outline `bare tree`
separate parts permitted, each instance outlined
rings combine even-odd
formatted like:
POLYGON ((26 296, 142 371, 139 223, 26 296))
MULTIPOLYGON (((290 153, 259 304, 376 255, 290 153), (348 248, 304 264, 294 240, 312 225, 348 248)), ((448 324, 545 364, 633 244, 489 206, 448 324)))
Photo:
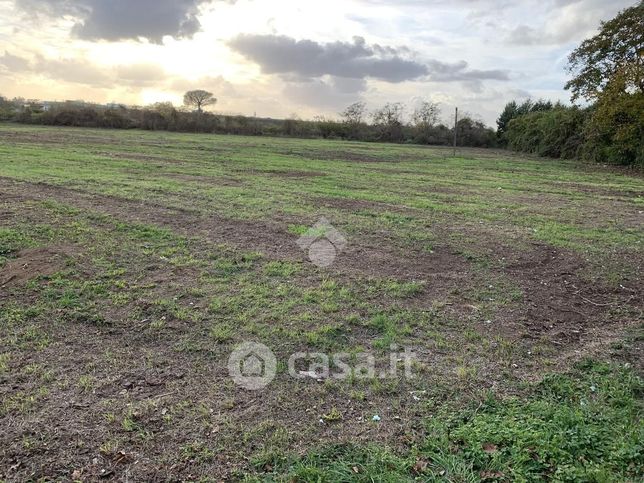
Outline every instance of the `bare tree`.
POLYGON ((427 129, 432 127, 438 123, 440 114, 440 110, 437 104, 433 102, 423 100, 418 107, 417 106, 412 115, 412 122, 415 127, 421 131, 425 131, 427 129))
POLYGON ((361 101, 352 104, 345 109, 340 115, 344 123, 352 125, 357 125, 362 123, 365 115, 366 109, 366 104, 361 101))
POLYGON ((415 138, 417 142, 425 144, 431 143, 433 138, 436 138, 432 134, 434 127, 439 121, 440 110, 437 104, 430 101, 423 100, 416 108, 412 114, 412 124, 415 129, 415 138))
POLYGON ((372 114, 373 123, 379 129, 379 138, 388 141, 400 141, 403 136, 403 117, 404 105, 401 103, 387 103, 382 108, 375 110, 372 114))
POLYGON ((201 114, 205 106, 212 105, 216 104, 217 100, 213 95, 213 93, 203 90, 193 90, 185 93, 184 98, 184 105, 191 107, 196 107, 197 111, 201 114))
POLYGON ((170 102, 158 102, 148 106, 149 109, 159 113, 165 117, 170 117, 175 115, 176 111, 174 105, 170 102))
POLYGON ((366 104, 361 101, 352 104, 345 109, 340 115, 342 119, 342 122, 345 126, 345 135, 351 138, 356 139, 360 138, 360 132, 363 127, 363 122, 366 112, 366 104))

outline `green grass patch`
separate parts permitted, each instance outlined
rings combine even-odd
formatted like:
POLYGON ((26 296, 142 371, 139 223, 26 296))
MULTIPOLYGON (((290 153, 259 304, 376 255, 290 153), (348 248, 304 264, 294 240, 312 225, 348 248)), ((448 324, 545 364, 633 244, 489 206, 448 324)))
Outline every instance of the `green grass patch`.
POLYGON ((482 480, 527 482, 546 481, 635 481, 644 477, 644 427, 641 421, 642 410, 641 401, 644 385, 631 369, 609 364, 586 362, 571 374, 546 376, 525 398, 500 399, 490 398, 474 409, 454 413, 444 410, 426 422, 428 435, 424 443, 405 454, 397 454, 382 446, 333 445, 309 453, 303 457, 287 458, 274 462, 278 467, 270 474, 247 477, 252 481, 294 481, 317 482, 354 481, 446 481, 473 482, 482 480))

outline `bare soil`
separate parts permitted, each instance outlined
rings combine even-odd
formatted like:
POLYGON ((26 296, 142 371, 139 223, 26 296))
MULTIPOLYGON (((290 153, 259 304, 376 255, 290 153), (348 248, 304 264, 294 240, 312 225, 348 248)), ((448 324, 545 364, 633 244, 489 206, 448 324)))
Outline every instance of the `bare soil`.
POLYGON ((69 247, 53 246, 51 247, 39 248, 23 250, 19 252, 7 263, 0 270, 0 288, 12 287, 20 285, 34 278, 47 276, 55 273, 63 268, 65 264, 65 258, 71 254, 69 247))
MULTIPOLYGON (((0 445, 0 477, 9 481, 46 480, 119 481, 187 481, 207 478, 235 481, 238 471, 253 466, 249 457, 262 449, 262 444, 286 432, 283 444, 296 453, 326 442, 385 442, 394 447, 411 447, 423 439, 422 418, 427 416, 426 404, 450 404, 483 390, 517 391, 505 382, 536 379, 548 368, 568 366, 573 359, 605 353, 642 312, 642 280, 638 275, 624 281, 620 289, 591 280, 585 275, 590 262, 571 251, 535 242, 524 248, 479 230, 478 246, 486 249, 495 276, 521 289, 519 298, 483 315, 481 307, 490 301, 474 301, 467 293, 480 285, 480 270, 450 242, 450 235, 467 232, 467 226, 432 225, 438 240, 429 251, 416 247, 400 247, 394 235, 383 229, 353 238, 334 264, 334 278, 340 282, 385 279, 421 282, 422 290, 402 303, 407 308, 434 311, 438 302, 448 325, 440 328, 448 342, 462 340, 466 325, 491 340, 500 337, 516 352, 502 360, 489 358, 483 350, 472 357, 479 372, 476 381, 459 380, 454 371, 463 355, 456 350, 437 346, 422 354, 427 365, 420 402, 415 396, 416 384, 366 393, 364 398, 314 379, 294 382, 280 373, 268 392, 241 391, 232 385, 224 363, 232 343, 177 350, 178 345, 193 342, 194 323, 166 314, 161 329, 151 332, 150 317, 126 318, 132 308, 113 303, 103 312, 104 326, 78 321, 47 326, 52 343, 40 351, 22 351, 9 367, 52 367, 50 393, 37 396, 48 400, 45 408, 31 413, 28 408, 21 414, 4 416, 0 445), (341 423, 320 423, 319 419, 334 408, 342 408, 341 423), (208 454, 190 445, 201 440, 211 443, 208 454), (89 373, 94 383, 84 388, 74 383, 89 373), (532 352, 542 346, 551 349, 547 358, 532 352), (374 413, 389 424, 371 424, 374 413)), ((270 220, 239 220, 186 207, 109 196, 47 183, 28 183, 0 177, 0 200, 5 203, 0 220, 9 223, 28 216, 20 210, 31 201, 53 200, 89 213, 105 214, 126 222, 151 224, 192 239, 194 252, 205 253, 223 243, 247 252, 260 251, 269 259, 311 264, 287 228, 303 221, 278 213, 270 220)), ((16 290, 29 280, 58 272, 72 255, 81 272, 93 274, 83 247, 53 245, 17 252, 0 270, 0 290, 16 290)), ((155 287, 152 293, 174 301, 189 288, 199 289, 199 271, 184 267, 169 268, 160 261, 127 259, 139 277, 131 283, 155 287)), ((0 397, 12 401, 20 394, 39 394, 39 375, 21 372, 11 378, 0 373, 0 397)), ((351 212, 364 210, 405 212, 404 208, 369 201, 316 198, 316 205, 351 212)), ((369 348, 375 335, 361 325, 349 326, 349 337, 369 348)), ((236 179, 217 179, 176 173, 174 179, 204 183, 237 183, 236 179)), ((304 171, 274 171, 269 174, 286 178, 316 177, 325 173, 304 171)), ((153 299, 136 300, 137 313, 147 314, 155 310, 153 299)), ((348 161, 379 162, 377 157, 342 155, 348 161)), ((423 328, 414 328, 418 340, 430 339, 423 328)), ((283 359, 292 348, 287 345, 276 354, 283 359)), ((179 300, 200 308, 205 302, 179 300)))

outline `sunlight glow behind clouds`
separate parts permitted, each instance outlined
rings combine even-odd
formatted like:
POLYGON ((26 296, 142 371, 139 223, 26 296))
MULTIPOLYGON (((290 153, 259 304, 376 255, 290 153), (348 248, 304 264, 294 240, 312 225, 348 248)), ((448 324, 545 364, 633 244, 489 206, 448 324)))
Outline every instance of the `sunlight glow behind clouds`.
POLYGON ((236 2, 189 0, 153 2, 157 7, 149 22, 136 22, 141 3, 132 13, 131 21, 117 28, 112 25, 114 11, 122 17, 133 2, 117 1, 119 9, 85 12, 80 20, 91 19, 103 29, 79 39, 79 18, 42 12, 35 16, 16 5, 33 2, 61 8, 96 5, 99 0, 0 0, 0 8, 5 12, 0 19, 0 95, 36 98, 79 98, 104 102, 112 100, 136 104, 165 100, 180 102, 183 89, 203 87, 214 91, 222 111, 281 116, 297 112, 304 117, 335 114, 345 104, 361 98, 373 106, 386 101, 414 102, 419 96, 439 101, 450 112, 455 103, 492 123, 504 103, 511 98, 528 94, 565 100, 563 61, 569 51, 598 26, 600 19, 608 19, 634 1, 572 0, 528 0, 521 2, 450 0, 354 0, 315 2, 308 0, 240 0, 236 2), (339 62, 328 45, 349 46, 360 36, 368 48, 377 44, 392 51, 388 55, 374 54, 339 62), (322 57, 292 61, 300 50, 292 45, 316 46, 322 57), (275 42, 269 57, 258 54, 258 39, 288 39, 286 43, 275 42), (233 44, 242 34, 256 42, 241 50, 233 44), (182 28, 180 23, 194 14, 200 28, 194 23, 182 28), (98 37, 128 39, 116 41, 94 40, 98 37))

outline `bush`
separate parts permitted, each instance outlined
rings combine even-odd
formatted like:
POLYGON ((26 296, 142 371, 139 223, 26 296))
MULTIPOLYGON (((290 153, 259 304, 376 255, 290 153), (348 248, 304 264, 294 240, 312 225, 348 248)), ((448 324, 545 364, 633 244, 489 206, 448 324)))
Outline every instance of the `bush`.
POLYGON ((583 135, 584 124, 587 116, 586 111, 573 107, 566 107, 560 106, 550 110, 531 112, 510 121, 505 135, 509 149, 545 156, 570 159, 578 157, 584 140, 583 135))
POLYGON ((15 105, 4 97, 0 96, 0 120, 8 120, 12 119, 14 115, 15 105))
POLYGON ((549 110, 530 112, 513 119, 508 123, 504 136, 510 149, 549 157, 569 159, 585 159, 597 162, 626 165, 644 166, 644 93, 627 94, 621 93, 613 96, 607 96, 589 108, 567 107, 559 105, 549 110))
MULTIPOLYGON (((171 103, 158 103, 145 108, 118 106, 104 106, 73 101, 43 105, 37 102, 20 100, 7 101, 0 97, 0 117, 23 123, 98 128, 161 130, 184 132, 254 135, 285 136, 307 138, 344 139, 373 142, 379 141, 436 145, 452 145, 454 130, 444 125, 426 125, 422 129, 405 123, 402 118, 403 104, 389 104, 378 111, 372 124, 360 121, 343 122, 318 116, 313 120, 302 120, 295 117, 283 120, 279 119, 247 117, 238 115, 225 115, 206 112, 190 112, 175 109, 171 103)), ((479 121, 464 116, 458 123, 458 147, 493 147, 496 143, 495 132, 479 121)))
POLYGON ((474 120, 468 117, 464 117, 458 121, 457 130, 457 145, 476 147, 493 147, 496 143, 496 136, 494 130, 485 126, 481 121, 474 120))

